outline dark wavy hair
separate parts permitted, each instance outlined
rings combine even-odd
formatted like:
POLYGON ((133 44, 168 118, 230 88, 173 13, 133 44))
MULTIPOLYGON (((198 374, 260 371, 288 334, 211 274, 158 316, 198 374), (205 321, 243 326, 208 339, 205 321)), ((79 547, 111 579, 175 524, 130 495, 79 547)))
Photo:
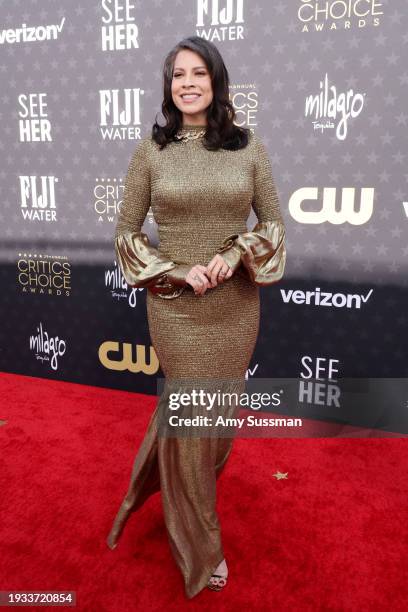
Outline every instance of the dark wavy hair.
POLYGON ((234 108, 229 99, 229 76, 220 52, 214 44, 198 36, 193 36, 182 39, 168 54, 163 65, 163 82, 164 96, 162 104, 162 111, 167 123, 161 127, 157 122, 157 116, 152 128, 152 139, 163 149, 169 142, 176 141, 174 137, 183 124, 181 111, 175 105, 172 98, 171 88, 175 58, 178 52, 183 49, 188 49, 200 55, 206 66, 211 78, 213 94, 213 99, 207 110, 207 129, 203 141, 205 148, 209 150, 216 150, 220 148, 231 150, 236 150, 246 147, 248 143, 250 130, 235 125, 234 120, 236 116, 234 108))

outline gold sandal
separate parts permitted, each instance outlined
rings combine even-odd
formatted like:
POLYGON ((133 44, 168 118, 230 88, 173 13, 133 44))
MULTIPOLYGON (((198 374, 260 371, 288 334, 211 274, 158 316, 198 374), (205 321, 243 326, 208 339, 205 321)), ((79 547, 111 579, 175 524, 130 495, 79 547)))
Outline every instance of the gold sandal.
POLYGON ((228 577, 215 574, 212 574, 212 575, 208 583, 207 582, 207 587, 212 590, 217 591, 221 590, 226 584, 227 582, 227 578, 228 577))

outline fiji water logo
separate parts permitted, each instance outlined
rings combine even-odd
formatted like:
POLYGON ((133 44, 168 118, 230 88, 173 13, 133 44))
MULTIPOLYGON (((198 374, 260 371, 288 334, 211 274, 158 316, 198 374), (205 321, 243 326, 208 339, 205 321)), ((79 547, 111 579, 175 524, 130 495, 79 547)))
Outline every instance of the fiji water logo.
POLYGON ((229 40, 233 41, 237 40, 244 39, 244 0, 228 0, 221 3, 217 0, 197 0, 196 9, 196 35, 202 38, 214 42, 218 42, 224 40, 229 40))
POLYGON ((130 139, 135 140, 141 138, 141 110, 140 105, 141 99, 144 94, 144 90, 139 88, 127 88, 123 89, 105 89, 99 91, 100 111, 100 129, 103 140, 121 140, 130 139))
POLYGON ((57 221, 56 208, 56 185, 58 182, 58 177, 53 176, 19 175, 20 198, 21 212, 24 220, 35 221, 53 222, 57 221))

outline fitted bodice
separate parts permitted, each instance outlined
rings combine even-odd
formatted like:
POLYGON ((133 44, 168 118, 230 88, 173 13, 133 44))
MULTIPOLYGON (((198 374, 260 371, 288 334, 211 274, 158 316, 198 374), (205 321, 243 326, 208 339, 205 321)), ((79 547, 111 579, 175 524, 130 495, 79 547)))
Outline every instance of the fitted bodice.
MULTIPOLYGON (((173 299, 180 296, 188 285, 187 276, 193 264, 207 265, 218 252, 231 270, 256 285, 273 284, 282 277, 286 261, 285 230, 281 215, 277 191, 273 179, 269 157, 265 147, 257 135, 249 133, 248 146, 235 151, 220 149, 211 152, 204 147, 204 138, 179 138, 170 142, 163 149, 150 137, 143 138, 132 155, 126 177, 124 193, 115 230, 115 250, 123 274, 129 286, 148 287, 151 292, 165 299, 173 299), (150 208, 158 225, 159 243, 157 248, 150 244, 148 236, 141 229, 150 208), (258 219, 256 225, 250 230, 245 226, 252 206, 258 219)), ((184 126, 184 130, 198 134, 202 126, 184 126)), ((238 284, 237 275, 230 278, 230 285, 238 284)))
MULTIPOLYGON (((203 146, 203 138, 170 142, 162 151, 150 137, 146 138, 150 165, 151 208, 158 227, 159 241, 158 249, 165 257, 177 262, 207 264, 226 235, 247 231, 246 222, 251 210, 251 204, 254 194, 254 173, 253 137, 251 133, 248 146, 235 152, 222 149, 210 152, 203 146)), ((181 133, 189 132, 193 134, 202 131, 203 126, 186 126, 182 128, 181 133)))

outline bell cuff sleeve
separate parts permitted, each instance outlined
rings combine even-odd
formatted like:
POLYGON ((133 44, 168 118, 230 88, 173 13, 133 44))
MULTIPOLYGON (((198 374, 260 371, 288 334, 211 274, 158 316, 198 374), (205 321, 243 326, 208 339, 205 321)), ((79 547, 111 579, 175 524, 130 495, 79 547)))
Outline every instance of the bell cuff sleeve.
POLYGON ((226 237, 217 251, 223 258, 233 271, 259 285, 270 285, 280 280, 283 275, 286 261, 285 228, 281 214, 277 190, 274 182, 270 160, 265 146, 258 135, 252 133, 250 143, 253 155, 253 192, 252 205, 259 220, 252 231, 233 234, 226 237))
POLYGON ((150 243, 146 234, 142 232, 131 232, 119 235, 115 238, 115 249, 117 260, 127 284, 132 287, 147 288, 153 293, 157 294, 161 297, 168 298, 178 297, 183 292, 186 285, 185 277, 190 267, 183 264, 177 264, 162 256, 150 243))
POLYGON ((147 234, 140 230, 150 207, 151 189, 150 160, 150 138, 144 138, 138 145, 131 158, 125 182, 124 195, 115 231, 114 242, 117 261, 124 277, 129 286, 148 289, 153 293, 165 299, 171 299, 180 296, 186 288, 191 286, 184 279, 191 266, 177 263, 168 259, 150 244, 147 234))
POLYGON ((222 245, 217 251, 231 268, 233 272, 237 271, 242 276, 246 277, 254 283, 263 286, 270 285, 280 280, 283 276, 286 260, 285 235, 285 227, 281 221, 268 221, 257 223, 251 232, 233 234, 225 238, 222 245))

